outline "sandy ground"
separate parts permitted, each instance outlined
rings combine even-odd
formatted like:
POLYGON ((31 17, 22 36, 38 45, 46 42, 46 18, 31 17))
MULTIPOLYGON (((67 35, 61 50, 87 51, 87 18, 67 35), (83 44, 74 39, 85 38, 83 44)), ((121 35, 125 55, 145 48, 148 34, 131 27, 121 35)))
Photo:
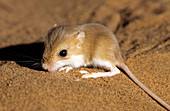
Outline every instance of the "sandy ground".
POLYGON ((170 104, 170 39, 170 0, 87 0, 9 0, 1 0, 0 3, 0 111, 7 111, 72 111, 128 111, 164 111, 164 109, 135 84, 122 72, 120 74, 113 77, 92 79, 83 79, 80 81, 75 81, 76 79, 81 77, 80 70, 86 70, 92 72, 104 71, 103 70, 97 69, 84 68, 73 70, 66 74, 63 70, 62 72, 48 73, 32 63, 40 62, 43 50, 43 42, 49 28, 56 24, 79 24, 93 22, 101 23, 111 28, 116 35, 121 48, 123 57, 127 65, 137 78, 156 94, 165 101, 170 104), (20 61, 31 61, 23 63, 20 61))

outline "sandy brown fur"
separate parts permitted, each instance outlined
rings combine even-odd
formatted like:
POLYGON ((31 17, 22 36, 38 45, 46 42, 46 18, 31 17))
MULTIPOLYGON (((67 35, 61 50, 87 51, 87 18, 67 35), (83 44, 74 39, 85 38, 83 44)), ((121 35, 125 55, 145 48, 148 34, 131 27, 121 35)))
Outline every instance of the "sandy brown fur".
MULTIPOLYGON (((104 26, 103 25, 91 23, 91 24, 78 25, 66 26, 63 25, 52 28, 49 32, 47 36, 47 41, 46 39, 45 46, 46 48, 43 55, 43 62, 51 67, 53 67, 53 63, 57 61, 70 59, 72 55, 83 55, 84 57, 83 64, 80 65, 84 66, 88 65, 86 64, 99 65, 95 67, 102 67, 104 67, 100 65, 103 63, 93 63, 93 59, 96 58, 104 61, 108 61, 111 63, 111 67, 109 66, 111 73, 113 69, 114 71, 114 67, 118 66, 118 67, 123 69, 132 80, 138 85, 146 92, 158 102, 164 106, 166 108, 170 110, 170 106, 158 97, 147 88, 135 77, 124 63, 120 53, 119 46, 115 37, 111 30, 104 26), (64 49, 68 49, 68 54, 67 56, 63 58, 58 56, 59 52, 64 49), (79 38, 76 37, 83 31, 85 33, 85 37, 79 38), (79 45, 82 48, 78 48, 79 45)), ((104 68, 108 68, 105 64, 104 68)))
POLYGON ((123 63, 123 60, 120 54, 119 46, 118 45, 117 41, 114 36, 111 30, 102 25, 97 24, 93 23, 93 24, 82 25, 80 29, 86 33, 86 39, 85 39, 83 44, 84 44, 82 48, 85 56, 85 61, 89 62, 90 61, 92 60, 92 56, 94 58, 99 58, 103 60, 110 61, 115 65, 115 63, 123 63), (113 36, 110 36, 111 35, 113 36))

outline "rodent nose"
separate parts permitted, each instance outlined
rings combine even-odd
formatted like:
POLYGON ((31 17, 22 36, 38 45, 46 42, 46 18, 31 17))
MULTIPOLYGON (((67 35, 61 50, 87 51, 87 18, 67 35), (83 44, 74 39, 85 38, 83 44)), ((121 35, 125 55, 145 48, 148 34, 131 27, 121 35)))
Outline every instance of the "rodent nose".
POLYGON ((50 72, 56 71, 55 70, 55 68, 53 63, 42 63, 42 68, 50 72))
POLYGON ((48 69, 46 64, 42 63, 42 68, 46 70, 48 69))

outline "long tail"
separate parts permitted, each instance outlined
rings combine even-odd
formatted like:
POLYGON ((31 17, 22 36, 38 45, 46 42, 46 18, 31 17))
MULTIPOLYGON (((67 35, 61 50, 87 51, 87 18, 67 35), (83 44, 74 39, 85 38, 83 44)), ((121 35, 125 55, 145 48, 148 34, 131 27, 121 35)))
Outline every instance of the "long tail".
POLYGON ((155 100, 159 103, 165 108, 170 111, 170 105, 169 105, 160 98, 157 96, 151 91, 146 87, 145 88, 144 84, 141 83, 131 72, 128 67, 124 64, 123 65, 119 65, 117 66, 124 70, 129 77, 139 86, 149 95, 155 100))

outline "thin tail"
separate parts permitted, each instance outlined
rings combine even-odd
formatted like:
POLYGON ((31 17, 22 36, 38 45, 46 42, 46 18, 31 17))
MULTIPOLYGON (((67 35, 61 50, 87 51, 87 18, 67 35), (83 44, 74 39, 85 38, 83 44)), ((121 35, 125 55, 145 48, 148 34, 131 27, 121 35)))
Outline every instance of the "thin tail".
POLYGON ((131 79, 139 86, 141 87, 139 88, 141 88, 150 96, 159 103, 165 108, 170 111, 170 105, 169 105, 160 98, 157 96, 151 91, 146 87, 145 88, 144 84, 141 83, 131 72, 128 67, 124 64, 122 65, 118 65, 118 67, 122 68, 131 79))

